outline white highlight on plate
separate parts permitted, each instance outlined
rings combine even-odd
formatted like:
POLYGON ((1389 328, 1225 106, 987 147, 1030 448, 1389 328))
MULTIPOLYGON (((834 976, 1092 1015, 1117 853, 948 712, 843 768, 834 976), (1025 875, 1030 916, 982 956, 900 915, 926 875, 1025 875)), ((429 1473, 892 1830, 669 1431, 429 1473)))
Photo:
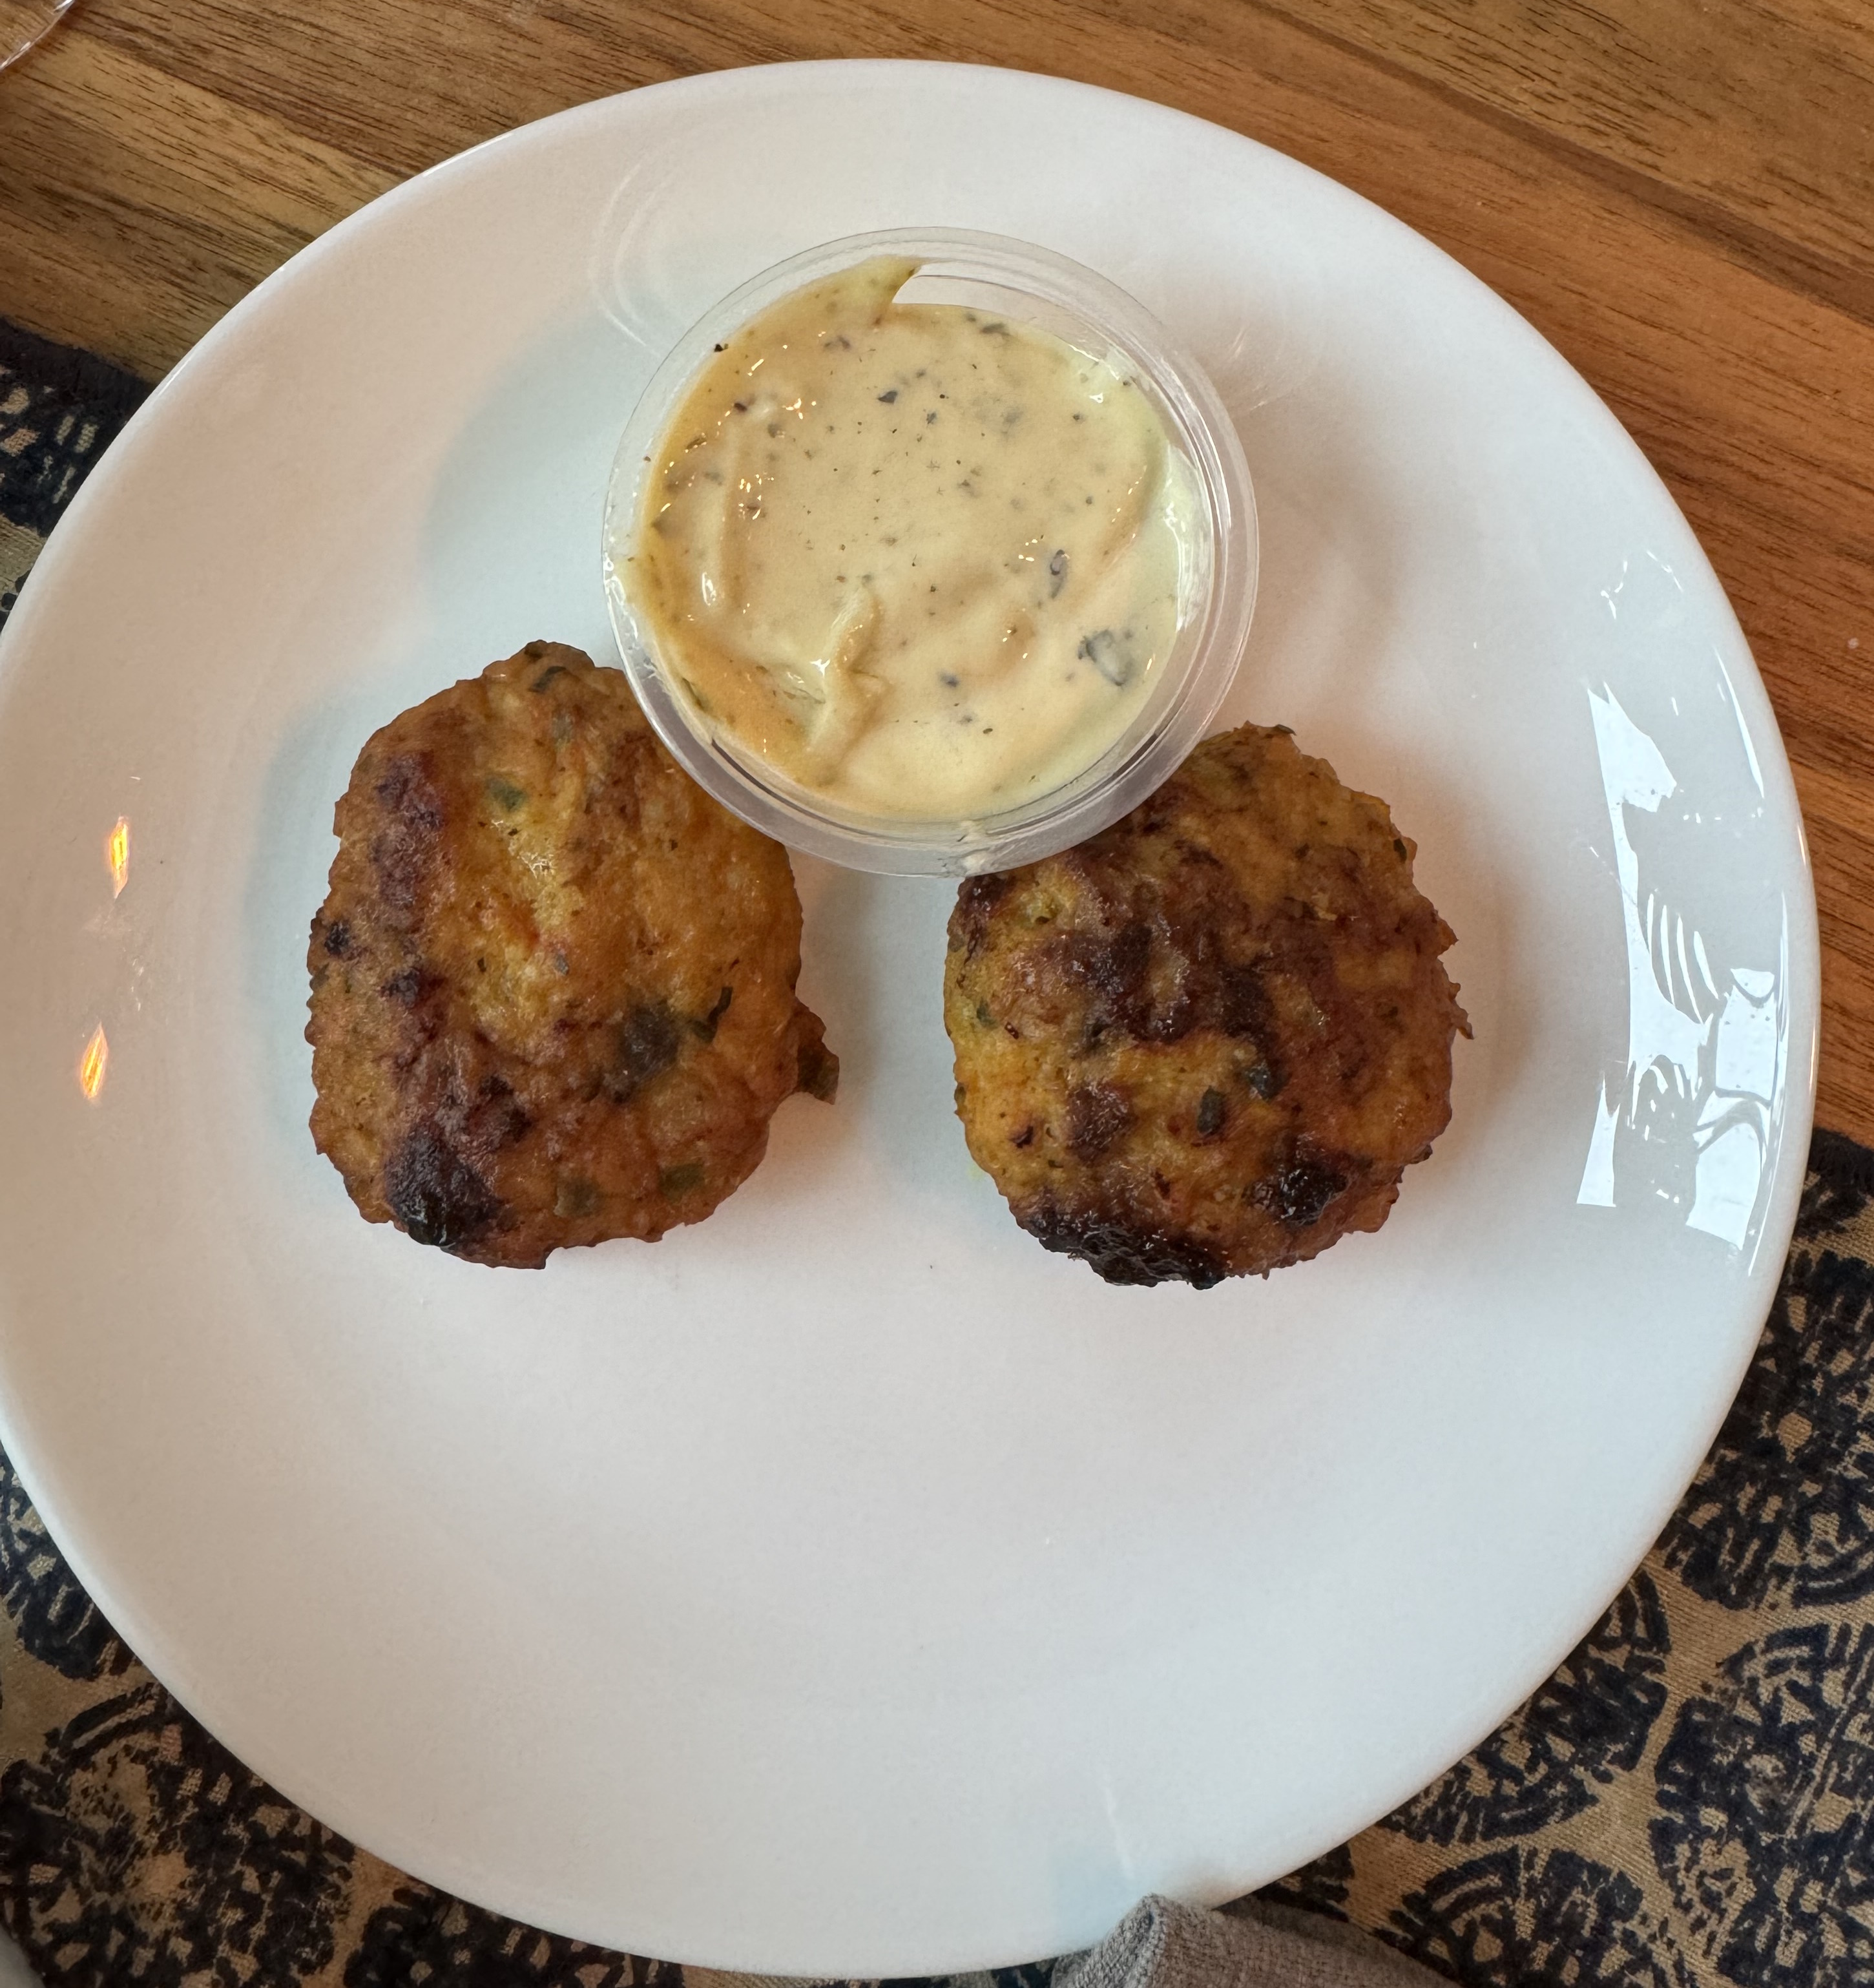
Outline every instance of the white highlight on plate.
MULTIPOLYGON (((1629 975, 1628 1046, 1625 1072, 1612 1095, 1604 1077, 1577 1199, 1579 1204, 1609 1208, 1650 1196, 1685 1209, 1685 1226, 1742 1249, 1756 1222, 1783 1092, 1788 1036, 1788 921, 1785 906, 1775 966, 1712 966, 1707 942, 1642 874, 1642 860, 1627 827, 1629 807, 1653 814, 1680 790, 1660 749, 1607 688, 1588 692, 1621 894, 1629 975), (1691 1182, 1689 1206, 1683 1184, 1689 1159, 1691 1182)), ((1761 776, 1740 715, 1740 730, 1759 794, 1761 776)))

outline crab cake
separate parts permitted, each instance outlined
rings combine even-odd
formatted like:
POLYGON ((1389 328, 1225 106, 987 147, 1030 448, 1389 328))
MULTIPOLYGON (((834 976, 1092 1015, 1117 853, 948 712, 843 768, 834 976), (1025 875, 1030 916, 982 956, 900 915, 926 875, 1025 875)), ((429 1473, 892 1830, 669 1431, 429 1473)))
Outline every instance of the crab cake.
POLYGON ((537 1267, 552 1249, 628 1236, 648 1239, 709 1215, 757 1166, 775 1109, 797 1089, 830 1099, 838 1072, 818 1019, 795 996, 802 919, 786 852, 710 800, 675 764, 650 729, 623 675, 566 646, 538 642, 397 717, 367 742, 335 814, 340 846, 309 944, 315 1137, 365 1217, 480 1263, 537 1267))
POLYGON ((1245 726, 1206 741, 1144 804, 1086 844, 1023 869, 966 881, 950 922, 944 1014, 955 1053, 957 1107, 972 1155, 997 1183, 1020 1224, 1048 1248, 1081 1257, 1110 1283, 1211 1284, 1315 1256, 1349 1230, 1380 1227, 1409 1162, 1424 1158, 1449 1119, 1452 1038, 1470 1028, 1439 958, 1454 935, 1412 882, 1413 845, 1396 833, 1384 803, 1343 786, 1325 762, 1298 752, 1287 729, 1245 726))

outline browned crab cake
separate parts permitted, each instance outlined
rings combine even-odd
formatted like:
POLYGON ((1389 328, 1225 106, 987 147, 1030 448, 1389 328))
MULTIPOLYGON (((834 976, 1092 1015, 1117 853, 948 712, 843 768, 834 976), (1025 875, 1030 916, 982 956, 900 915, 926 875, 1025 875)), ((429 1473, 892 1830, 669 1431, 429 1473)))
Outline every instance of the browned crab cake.
POLYGON ((1204 742, 1166 784, 1126 818, 1078 847, 1016 871, 966 881, 950 922, 944 1014, 955 1053, 957 1105, 971 1153, 1005 1195, 1018 1222, 1048 1248, 1079 1256, 1114 1283, 1183 1280, 1201 1287, 1312 1257, 1349 1231, 1381 1226, 1407 1164, 1423 1158, 1449 1120, 1452 1037, 1470 1029, 1439 958, 1454 935, 1412 882, 1413 845, 1396 833, 1383 803, 1342 786, 1325 762, 1301 755, 1287 729, 1244 726, 1204 742))
POLYGON ((553 1249, 626 1236, 653 1240, 673 1226, 703 1219, 749 1175, 763 1155, 772 1114, 796 1089, 830 1098, 838 1073, 818 1019, 796 998, 802 916, 785 850, 714 803, 678 768, 650 730, 623 675, 566 646, 538 642, 398 716, 366 742, 335 815, 340 847, 310 939, 315 1137, 365 1216, 480 1263, 537 1267, 553 1249))

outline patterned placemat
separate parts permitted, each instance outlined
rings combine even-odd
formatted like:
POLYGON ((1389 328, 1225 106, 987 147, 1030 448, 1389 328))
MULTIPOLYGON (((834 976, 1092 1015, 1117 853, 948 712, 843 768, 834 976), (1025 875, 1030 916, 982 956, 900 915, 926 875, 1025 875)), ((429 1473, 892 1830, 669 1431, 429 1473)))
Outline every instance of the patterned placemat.
POLYGON ((3 624, 46 536, 86 474, 150 390, 144 382, 89 355, 49 343, 0 321, 0 624, 3 624))
MULTIPOLYGON (((1717 1443, 1665 1536, 1593 1632, 1541 1690, 1475 1753, 1381 1824, 1274 1888, 1271 1895, 1351 1920, 1458 1981, 1481 1988, 1855 1988, 1874 1982, 1874 1152, 1818 1132, 1795 1245, 1762 1344, 1717 1443)), ((50 1988, 729 1988, 738 1979, 613 1953, 515 1924, 412 1881, 312 1820, 255 1778, 188 1717, 118 1639, 66 1568, 3 1458, 0 1465, 0 1915, 50 1988)), ((144 390, 127 375, 0 326, 0 620, 56 516, 144 390)), ((1047 1988, 1052 1963, 973 1978, 983 1988, 1047 1988)))

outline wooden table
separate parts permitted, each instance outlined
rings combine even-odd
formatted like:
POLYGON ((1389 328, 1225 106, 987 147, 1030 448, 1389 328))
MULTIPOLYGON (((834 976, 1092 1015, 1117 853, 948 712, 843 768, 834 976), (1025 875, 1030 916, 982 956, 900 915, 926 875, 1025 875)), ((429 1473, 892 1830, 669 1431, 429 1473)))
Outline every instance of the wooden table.
POLYGON ((1048 71, 1163 100, 1278 147, 1376 200, 1458 257, 1528 316, 1607 399, 1672 488, 1728 590, 1765 677, 1795 768, 1815 859, 1825 975, 1818 1120, 1874 1144, 1874 8, 1866 0, 1631 0, 1602 12, 1575 0, 83 0, 66 26, 0 82, 0 316, 156 377, 252 285, 312 237, 405 175, 507 128, 586 99, 697 70, 782 59, 865 55, 963 59, 1048 71))

